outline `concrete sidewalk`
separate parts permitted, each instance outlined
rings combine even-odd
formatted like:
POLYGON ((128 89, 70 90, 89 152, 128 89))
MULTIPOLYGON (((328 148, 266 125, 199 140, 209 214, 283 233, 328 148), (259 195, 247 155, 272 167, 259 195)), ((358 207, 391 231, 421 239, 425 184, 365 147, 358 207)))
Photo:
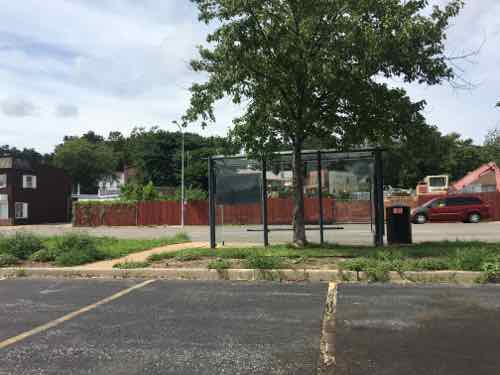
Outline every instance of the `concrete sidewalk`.
POLYGON ((148 250, 127 255, 127 256, 115 259, 102 261, 89 264, 77 267, 80 269, 87 270, 103 270, 112 269, 114 265, 121 263, 130 262, 143 262, 147 261, 148 257, 154 254, 174 252, 185 249, 196 248, 208 248, 209 244, 205 242, 187 242, 189 243, 184 243, 164 246, 148 250))

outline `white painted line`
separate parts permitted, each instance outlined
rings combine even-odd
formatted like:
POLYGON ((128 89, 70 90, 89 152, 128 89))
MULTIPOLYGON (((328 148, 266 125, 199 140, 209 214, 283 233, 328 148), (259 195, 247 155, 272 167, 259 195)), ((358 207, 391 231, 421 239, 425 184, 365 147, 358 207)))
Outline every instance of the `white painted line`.
POLYGON ((331 368, 336 365, 335 327, 336 325, 335 320, 337 305, 337 283, 330 281, 326 299, 321 338, 320 345, 320 353, 321 357, 318 370, 318 374, 327 374, 331 373, 331 368))
POLYGON ((137 289, 139 289, 155 281, 156 280, 148 280, 144 282, 133 286, 95 303, 84 307, 78 310, 52 321, 28 331, 0 342, 0 350, 19 342, 27 338, 55 327, 78 316, 90 311, 102 305, 117 299, 137 289))

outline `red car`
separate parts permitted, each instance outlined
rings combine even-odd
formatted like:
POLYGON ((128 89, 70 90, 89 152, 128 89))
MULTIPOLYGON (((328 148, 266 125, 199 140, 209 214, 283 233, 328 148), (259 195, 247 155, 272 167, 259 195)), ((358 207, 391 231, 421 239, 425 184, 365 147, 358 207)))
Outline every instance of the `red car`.
POLYGON ((441 198, 436 198, 418 207, 412 211, 412 222, 418 224, 423 224, 429 221, 440 221, 457 222, 457 221, 473 223, 477 223, 490 217, 490 206, 479 198, 470 196, 453 195, 441 198))

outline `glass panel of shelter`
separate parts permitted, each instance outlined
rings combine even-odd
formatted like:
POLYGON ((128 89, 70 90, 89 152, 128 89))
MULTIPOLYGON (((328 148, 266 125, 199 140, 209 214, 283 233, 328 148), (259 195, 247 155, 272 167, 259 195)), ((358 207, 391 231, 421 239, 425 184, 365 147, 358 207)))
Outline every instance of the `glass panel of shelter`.
POLYGON ((262 191, 262 178, 261 163, 244 157, 228 158, 214 160, 215 184, 216 230, 216 240, 218 245, 225 245, 233 243, 262 243, 262 231, 252 230, 262 225, 262 209, 261 205, 262 191))

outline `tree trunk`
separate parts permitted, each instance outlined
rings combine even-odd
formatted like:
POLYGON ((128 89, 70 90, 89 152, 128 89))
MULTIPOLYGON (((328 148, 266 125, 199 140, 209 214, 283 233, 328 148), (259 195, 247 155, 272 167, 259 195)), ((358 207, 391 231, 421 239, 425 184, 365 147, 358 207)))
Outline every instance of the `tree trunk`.
POLYGON ((293 242, 296 246, 301 247, 305 246, 307 242, 306 238, 305 225, 304 195, 304 167, 302 159, 301 148, 300 146, 295 145, 292 159, 293 177, 294 199, 293 222, 293 242))

